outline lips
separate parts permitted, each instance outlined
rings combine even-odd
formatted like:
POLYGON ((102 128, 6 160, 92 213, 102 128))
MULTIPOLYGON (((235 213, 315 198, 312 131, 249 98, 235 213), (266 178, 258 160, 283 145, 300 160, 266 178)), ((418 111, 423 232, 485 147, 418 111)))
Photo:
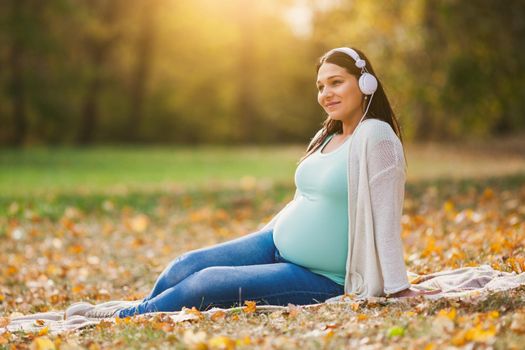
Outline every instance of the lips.
POLYGON ((326 103, 326 108, 329 108, 339 104, 341 102, 331 102, 327 104, 326 103))

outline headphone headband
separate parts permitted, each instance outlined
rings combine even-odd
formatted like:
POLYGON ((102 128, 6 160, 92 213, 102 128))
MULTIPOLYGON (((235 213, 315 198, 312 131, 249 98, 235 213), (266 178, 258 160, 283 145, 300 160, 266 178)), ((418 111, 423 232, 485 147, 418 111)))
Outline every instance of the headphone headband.
POLYGON ((366 62, 362 59, 360 57, 358 53, 354 50, 350 48, 346 47, 341 47, 337 48, 331 49, 329 53, 335 52, 335 51, 344 53, 348 55, 352 58, 354 59, 356 67, 361 68, 359 69, 364 69, 366 65, 366 62))

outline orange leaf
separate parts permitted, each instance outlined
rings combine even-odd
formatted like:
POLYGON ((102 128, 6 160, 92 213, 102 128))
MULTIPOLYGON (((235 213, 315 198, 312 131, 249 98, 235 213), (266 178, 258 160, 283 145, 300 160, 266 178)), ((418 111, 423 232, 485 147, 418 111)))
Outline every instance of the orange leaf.
POLYGON ((216 312, 210 317, 212 321, 217 321, 221 319, 225 318, 226 314, 224 311, 219 310, 219 311, 216 312))
POLYGON ((245 307, 243 307, 243 311, 246 313, 254 313, 256 310, 256 302, 252 301, 245 301, 245 307))
POLYGON ((47 335, 48 333, 49 329, 47 326, 43 328, 38 332, 38 336, 40 336, 47 335))

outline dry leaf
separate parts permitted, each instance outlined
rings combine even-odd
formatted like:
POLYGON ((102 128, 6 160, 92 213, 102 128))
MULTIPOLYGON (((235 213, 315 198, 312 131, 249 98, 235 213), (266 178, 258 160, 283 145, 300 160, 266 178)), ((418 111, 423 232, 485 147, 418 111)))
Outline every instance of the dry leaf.
POLYGON ((510 327, 511 330, 515 332, 520 334, 524 334, 525 332, 525 313, 521 312, 519 313, 515 313, 512 317, 512 321, 510 327))
POLYGON ((256 310, 256 302, 252 301, 245 301, 245 307, 243 307, 243 311, 246 313, 254 313, 256 310))
POLYGON ((6 317, 0 317, 0 328, 6 327, 10 322, 10 319, 6 317))
POLYGON ((213 321, 217 321, 225 318, 226 314, 224 311, 220 310, 213 313, 210 318, 213 321))
POLYGON ((235 340, 225 336, 218 336, 209 340, 208 345, 211 349, 231 350, 235 350, 236 344, 235 340))
POLYGON ((42 336, 44 337, 39 337, 35 338, 31 344, 31 350, 54 350, 56 349, 55 344, 46 336, 42 336))

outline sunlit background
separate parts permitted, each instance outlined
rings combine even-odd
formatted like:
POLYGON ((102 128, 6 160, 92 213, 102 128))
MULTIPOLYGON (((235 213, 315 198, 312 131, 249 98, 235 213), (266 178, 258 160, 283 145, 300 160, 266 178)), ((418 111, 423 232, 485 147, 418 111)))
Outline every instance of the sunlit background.
POLYGON ((516 0, 503 3, 490 0, 460 1, 409 0, 405 1, 297 0, 45 0, 3 0, 0 4, 0 143, 4 145, 53 145, 147 143, 170 144, 258 144, 307 142, 326 117, 316 101, 315 63, 326 50, 338 46, 352 46, 362 49, 369 57, 401 122, 407 140, 438 140, 477 139, 518 133, 525 128, 525 15, 525 2, 516 0))

